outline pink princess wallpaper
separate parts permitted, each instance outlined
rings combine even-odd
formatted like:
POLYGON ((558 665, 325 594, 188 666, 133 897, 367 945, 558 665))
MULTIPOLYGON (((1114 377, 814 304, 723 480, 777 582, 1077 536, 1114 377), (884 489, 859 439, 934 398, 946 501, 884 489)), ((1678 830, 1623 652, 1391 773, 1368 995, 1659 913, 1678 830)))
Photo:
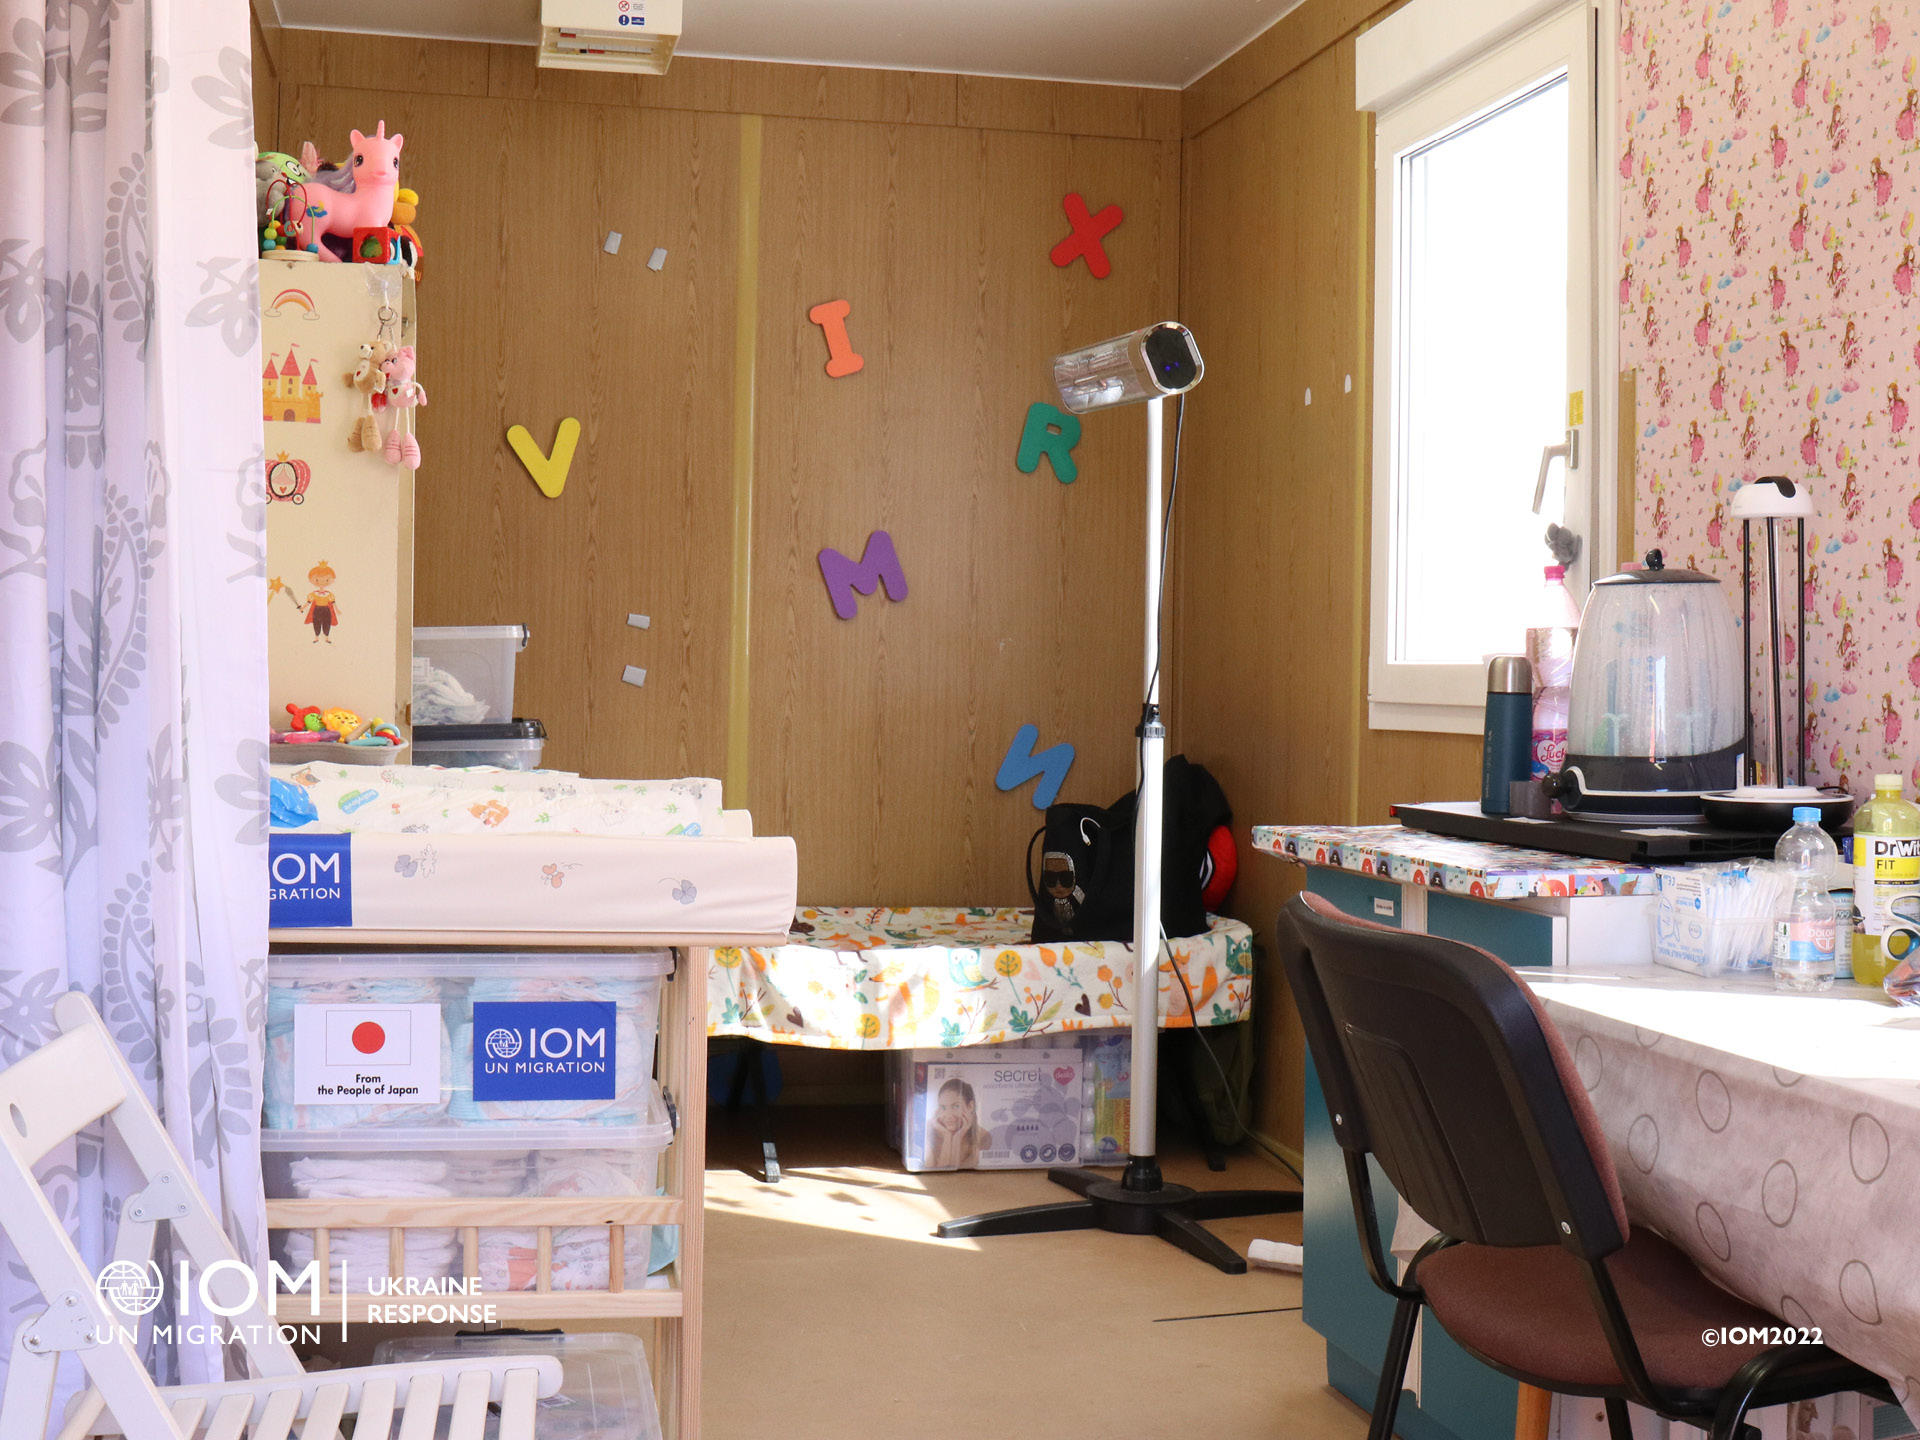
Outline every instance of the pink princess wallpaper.
POLYGON ((1899 771, 1920 789, 1920 585, 1908 584, 1907 563, 1920 564, 1920 489, 1910 404, 1920 399, 1920 308, 1914 302, 1920 172, 1915 110, 1920 102, 1920 7, 1905 0, 1833 4, 1802 0, 1625 0, 1615 59, 1622 66, 1621 109, 1612 157, 1622 181, 1621 252, 1615 259, 1622 365, 1638 367, 1637 544, 1722 578, 1737 605, 1740 533, 1727 502, 1741 484, 1779 473, 1812 487, 1817 516, 1809 526, 1807 649, 1809 780, 1868 794, 1876 771, 1899 771))

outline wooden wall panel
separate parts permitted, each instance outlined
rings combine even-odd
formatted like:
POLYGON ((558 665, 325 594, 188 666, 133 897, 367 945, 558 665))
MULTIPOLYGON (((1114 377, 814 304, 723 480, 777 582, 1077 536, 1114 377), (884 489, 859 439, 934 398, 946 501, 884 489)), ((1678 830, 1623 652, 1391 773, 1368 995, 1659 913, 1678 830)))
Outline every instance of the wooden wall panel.
POLYGON ((409 138, 402 174, 422 194, 421 377, 432 401, 420 414, 416 615, 421 625, 527 622, 533 641, 518 663, 516 708, 549 726, 548 764, 603 775, 719 774, 724 756, 729 573, 733 227, 737 121, 716 115, 297 87, 285 130, 335 150, 348 129, 382 119, 409 138), (545 449, 563 415, 579 418, 583 432, 563 497, 546 500, 503 442, 508 424, 524 423, 545 449), (605 256, 600 241, 611 228, 631 237, 620 257, 605 256), (669 248, 667 268, 655 274, 643 262, 653 243, 669 248), (627 663, 648 670, 644 689, 622 683, 627 663), (652 616, 648 631, 628 627, 629 611, 652 616), (618 155, 617 171, 591 160, 618 155))
MULTIPOLYGON (((1318 0, 1294 13, 1185 92, 1182 309, 1207 355, 1208 379, 1192 398, 1187 463, 1193 478, 1180 518, 1176 738, 1221 777, 1241 826, 1265 823, 1384 823, 1395 801, 1471 798, 1478 793, 1479 738, 1369 730, 1365 702, 1369 548, 1371 321, 1371 119, 1353 108, 1354 26, 1389 9, 1365 0, 1318 0)), ((1255 1129, 1289 1147, 1300 1144, 1304 1046, 1282 973, 1270 954, 1274 916, 1303 880, 1300 870, 1257 855, 1244 864, 1231 908, 1260 935, 1255 1129)))
POLYGON ((999 793, 992 777, 1018 725, 1037 723, 1043 746, 1068 738, 1079 748, 1064 795, 1105 803, 1132 784, 1139 681, 1142 411, 1088 417, 1071 487, 1011 463, 1028 404, 1051 398, 1050 355, 1171 313, 1176 285, 1177 148, 1171 145, 953 129, 768 121, 763 211, 750 791, 759 827, 799 839, 802 893, 823 903, 1005 903, 1024 898, 1024 846, 1039 818, 1026 791, 999 793), (815 556, 826 545, 856 556, 872 530, 891 531, 910 584, 908 600, 861 599, 858 619, 840 622, 829 607, 815 556), (1051 266, 1046 252, 1062 230, 1058 199, 1068 188, 1126 206, 1127 222, 1109 237, 1114 273, 1105 281, 1051 266), (850 334, 866 368, 842 381, 824 375, 825 346, 806 309, 836 297, 851 302, 850 334))
POLYGON ((483 96, 488 93, 488 46, 391 36, 294 29, 282 29, 281 68, 283 79, 293 83, 331 88, 369 89, 408 94, 483 96))
POLYGON ((382 119, 409 137, 404 180, 421 191, 423 372, 417 611, 420 624, 528 622, 534 641, 519 663, 517 709, 549 724, 548 763, 598 774, 722 773, 726 736, 739 119, 724 108, 753 104, 767 120, 760 276, 749 795, 760 831, 798 836, 807 898, 857 904, 1020 900, 1025 841, 1039 818, 1025 791, 1002 795, 991 779, 1019 723, 1080 747, 1066 794, 1106 802, 1131 785, 1137 697, 1140 411, 1090 419, 1071 488, 1011 463, 1028 403, 1051 397, 1050 355, 1175 312, 1178 283, 1178 142, 1061 134, 1063 128, 1173 133, 1166 93, 1030 83, 975 91, 972 125, 959 127, 956 77, 677 60, 666 91, 631 78, 534 71, 527 50, 290 32, 279 115, 282 143, 339 151, 348 130, 382 119), (856 554, 874 528, 892 529, 913 585, 906 605, 866 599, 858 622, 833 617, 814 557, 827 544, 856 554), (1053 268, 1046 253, 1066 229, 1059 199, 1068 189, 1125 206, 1128 220, 1107 239, 1114 276, 1053 268), (565 413, 583 421, 583 439, 562 501, 542 498, 503 442, 507 424, 526 423, 544 448, 565 413), (810 304, 847 297, 865 372, 831 382, 810 304), (644 691, 620 683, 627 663, 648 669, 644 691), (664 273, 643 267, 652 244, 669 248, 664 273), (610 228, 628 238, 620 258, 599 249, 610 228), (625 626, 629 610, 653 616, 648 632, 625 626))
POLYGON ((1169 90, 846 67, 783 64, 686 56, 677 57, 664 77, 537 68, 532 47, 286 29, 281 68, 293 82, 330 87, 770 116, 1011 130, 1117 138, 1176 139, 1180 132, 1180 93, 1169 90))
MULTIPOLYGON (((1363 384, 1348 393, 1343 382, 1366 364, 1364 305, 1367 118, 1353 111, 1351 42, 1319 55, 1185 145, 1183 309, 1207 360, 1207 378, 1191 399, 1178 532, 1180 580, 1175 727, 1181 747, 1216 773, 1234 806, 1237 824, 1344 822, 1354 814, 1362 704, 1364 571, 1355 572, 1365 513, 1363 384)), ((1282 1003, 1260 1006, 1255 1127, 1285 1144, 1299 1144, 1302 1053, 1281 973, 1268 955, 1255 984, 1282 1003)), ((1277 907, 1299 878, 1268 857, 1252 856, 1243 867, 1232 907, 1268 941, 1277 907)))
POLYGON ((1003 77, 958 76, 958 123, 967 126, 1163 140, 1179 138, 1180 93, 1172 90, 1062 83, 1003 77))
POLYGON ((1481 736, 1364 730, 1361 736, 1358 802, 1354 816, 1355 824, 1383 824, 1391 820, 1390 807, 1397 803, 1444 800, 1453 801, 1476 799, 1480 792, 1482 745, 1481 736))
POLYGON ((277 149, 279 83, 275 57, 279 36, 277 29, 271 36, 264 30, 257 12, 250 11, 251 53, 251 79, 256 149, 266 151, 277 149))

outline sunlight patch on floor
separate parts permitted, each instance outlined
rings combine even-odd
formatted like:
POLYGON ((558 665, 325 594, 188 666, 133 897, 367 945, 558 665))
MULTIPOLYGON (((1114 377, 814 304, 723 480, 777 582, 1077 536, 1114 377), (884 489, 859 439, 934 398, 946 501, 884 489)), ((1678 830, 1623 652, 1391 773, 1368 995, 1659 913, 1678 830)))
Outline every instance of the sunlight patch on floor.
POLYGON ((786 1170, 779 1185, 771 1186, 737 1169, 711 1170, 706 1173, 706 1201, 709 1211, 899 1240, 921 1241, 955 1251, 978 1251, 978 1244, 970 1240, 942 1240, 933 1234, 933 1227, 952 1213, 912 1175, 859 1167, 786 1170))

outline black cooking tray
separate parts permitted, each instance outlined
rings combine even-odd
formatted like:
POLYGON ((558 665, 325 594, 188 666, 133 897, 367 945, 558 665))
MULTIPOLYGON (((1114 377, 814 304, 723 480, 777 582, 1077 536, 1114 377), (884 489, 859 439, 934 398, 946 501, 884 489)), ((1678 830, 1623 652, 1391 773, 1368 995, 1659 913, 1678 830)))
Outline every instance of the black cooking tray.
POLYGON ((1435 834, 1631 864, 1650 864, 1773 856, 1779 834, 1728 830, 1701 823, 1608 824, 1565 817, 1537 820, 1485 815, 1477 802, 1435 802, 1392 806, 1393 815, 1408 828, 1435 834))

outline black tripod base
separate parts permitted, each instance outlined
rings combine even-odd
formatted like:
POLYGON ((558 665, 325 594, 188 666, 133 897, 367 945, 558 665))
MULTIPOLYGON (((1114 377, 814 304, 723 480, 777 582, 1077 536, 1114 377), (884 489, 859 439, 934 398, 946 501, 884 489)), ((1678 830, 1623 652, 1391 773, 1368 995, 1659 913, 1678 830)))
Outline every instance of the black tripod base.
POLYGON ((1229 1274, 1245 1274, 1248 1264, 1236 1251, 1204 1228, 1200 1221, 1242 1216, 1298 1212, 1303 1200, 1299 1192, 1264 1190, 1197 1191, 1184 1185, 1161 1183, 1149 1189, 1129 1189, 1097 1172, 1078 1168, 1049 1169, 1048 1179, 1084 1197, 1075 1201, 1021 1207, 940 1222, 935 1233, 942 1238, 963 1238, 1095 1229, 1127 1234, 1156 1235, 1229 1274))

